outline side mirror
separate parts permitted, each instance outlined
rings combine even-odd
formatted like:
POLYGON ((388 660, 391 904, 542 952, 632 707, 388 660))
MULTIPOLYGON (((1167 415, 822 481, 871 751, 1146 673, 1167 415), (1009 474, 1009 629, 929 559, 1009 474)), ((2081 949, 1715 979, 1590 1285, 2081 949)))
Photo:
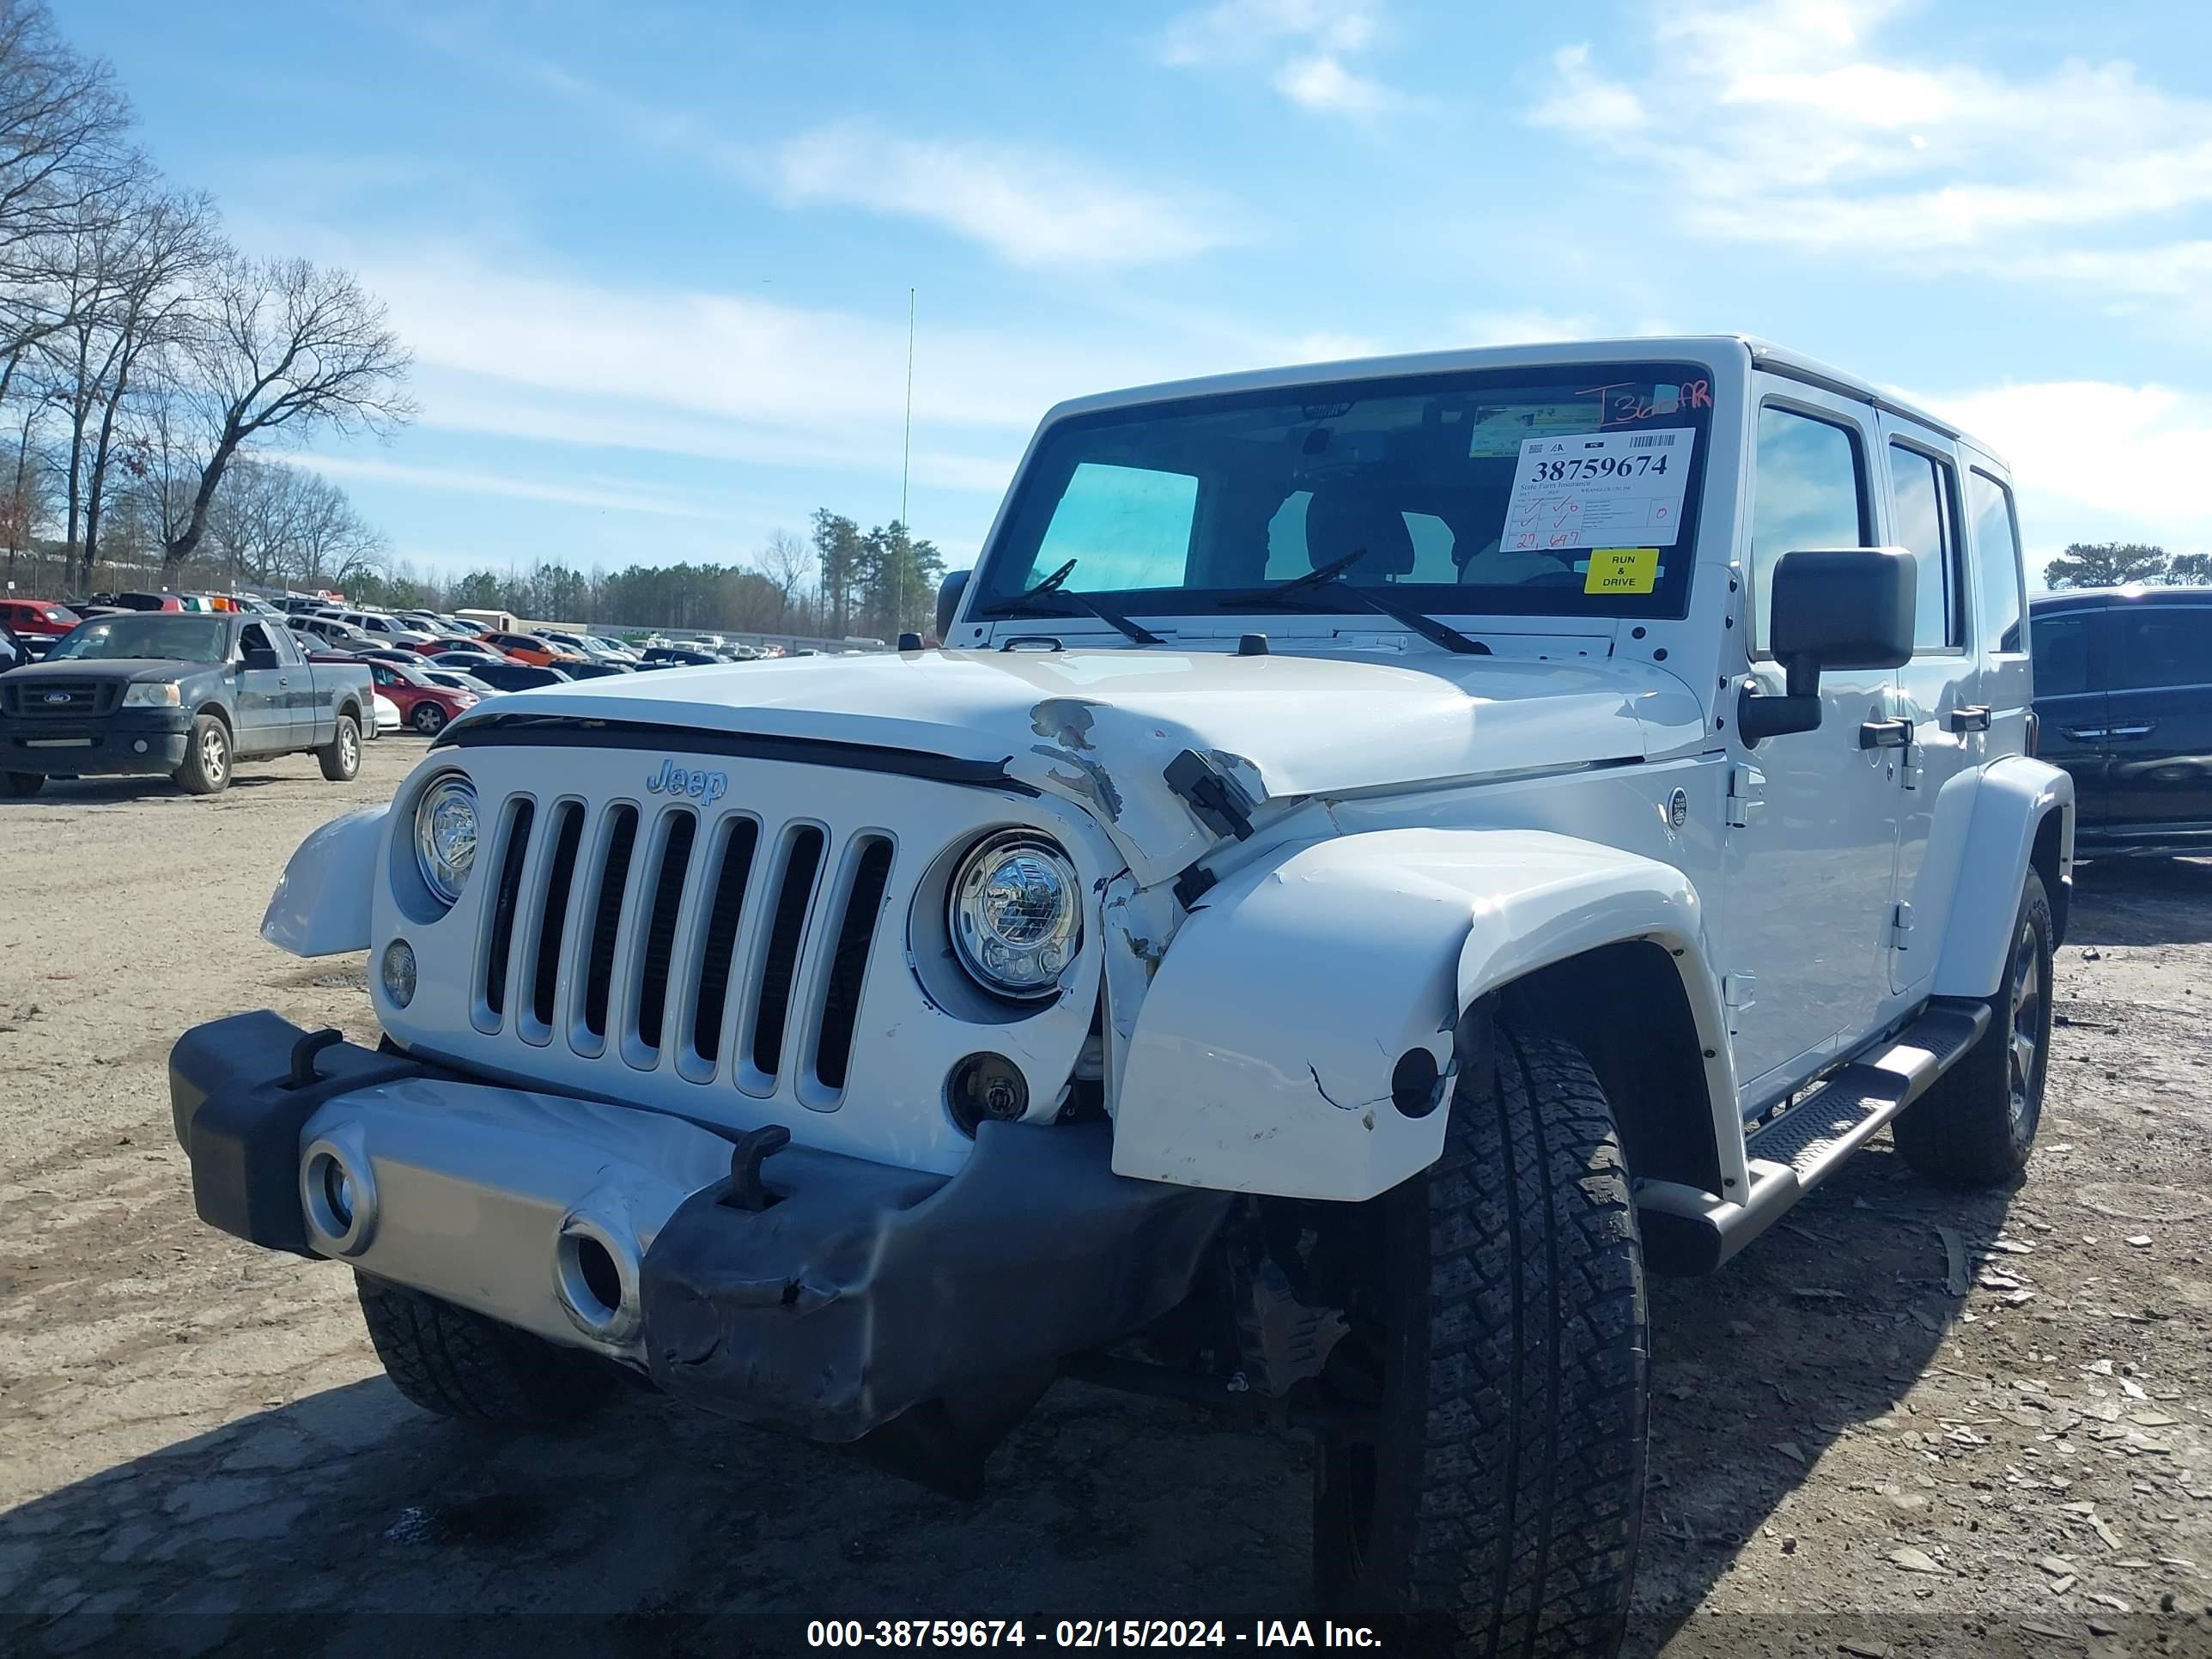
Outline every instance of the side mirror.
POLYGON ((246 670, 274 670, 280 665, 278 658, 274 649, 258 648, 247 648, 243 653, 240 666, 246 670))
POLYGON ((1819 678, 1827 670, 1893 668, 1909 661, 1913 651, 1917 565, 1910 551, 1891 548, 1792 551, 1778 562, 1771 581, 1769 647, 1786 674, 1785 696, 1754 696, 1747 687, 1738 701, 1738 726, 1744 743, 1753 745, 1768 737, 1814 730, 1821 723, 1819 678))
POLYGON ((937 637, 941 641, 949 641, 952 622, 972 574, 969 570, 948 572, 942 579, 937 598, 935 617, 937 637))

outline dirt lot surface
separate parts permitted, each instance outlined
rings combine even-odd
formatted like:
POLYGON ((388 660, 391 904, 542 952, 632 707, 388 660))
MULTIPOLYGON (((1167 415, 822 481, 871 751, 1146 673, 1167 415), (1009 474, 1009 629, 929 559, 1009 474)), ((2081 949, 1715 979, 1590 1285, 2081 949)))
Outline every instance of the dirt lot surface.
MULTIPOLYGON (((247 769, 226 796, 193 801, 155 784, 70 784, 0 810, 0 1650, 275 1653, 791 1651, 809 1618, 1230 1616, 1231 1631, 1306 1613, 1307 1447, 1295 1434, 1228 1432, 1198 1411, 1061 1385, 996 1457, 985 1498, 954 1504, 841 1459, 679 1411, 641 1392, 583 1431, 491 1437, 417 1414, 380 1377, 343 1269, 258 1252, 198 1224, 167 1115, 164 1054, 186 1024, 258 1005, 374 1040, 358 958, 301 963, 258 942, 255 925, 282 862, 305 832, 345 805, 386 798, 421 744, 386 739, 354 786, 325 785, 308 759, 247 769)), ((1656 1286, 1653 1460, 1633 1654, 2212 1654, 2212 865, 2086 869, 2059 974, 2057 1042, 2039 1154, 2017 1193, 1962 1198, 1922 1182, 1881 1143, 1720 1276, 1656 1286)))

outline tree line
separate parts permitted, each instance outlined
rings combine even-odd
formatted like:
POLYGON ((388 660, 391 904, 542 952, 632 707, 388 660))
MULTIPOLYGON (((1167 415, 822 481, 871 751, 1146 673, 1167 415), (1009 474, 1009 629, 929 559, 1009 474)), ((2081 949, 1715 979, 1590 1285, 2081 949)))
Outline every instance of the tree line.
POLYGON ((2069 544, 2063 554, 2050 561, 2045 568, 2045 580, 2053 587, 2118 586, 2135 583, 2158 585, 2212 583, 2212 553, 2170 554, 2159 546, 2134 544, 2069 544))
POLYGON ((103 556, 157 562, 167 575, 195 562, 262 572, 373 557, 378 539, 329 482, 258 459, 319 432, 391 432, 415 413, 404 388, 410 360, 379 303, 350 273, 297 258, 252 257, 227 241, 212 198, 167 179, 134 140, 132 112, 108 65, 71 49, 41 0, 0 0, 0 524, 10 565, 38 537, 66 549, 82 588, 103 556))
POLYGON ((938 549, 897 521, 863 531, 854 520, 823 509, 814 514, 808 538, 778 530, 748 560, 580 570, 562 562, 539 562, 526 568, 478 568, 449 579, 393 562, 362 570, 346 590, 349 598, 398 607, 504 610, 525 618, 612 626, 893 640, 901 630, 928 631, 945 562, 938 549))

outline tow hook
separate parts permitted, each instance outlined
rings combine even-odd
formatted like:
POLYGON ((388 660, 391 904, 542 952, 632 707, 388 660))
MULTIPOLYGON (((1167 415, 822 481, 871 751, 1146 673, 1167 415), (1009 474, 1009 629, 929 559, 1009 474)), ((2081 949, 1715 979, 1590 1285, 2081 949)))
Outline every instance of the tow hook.
POLYGON ((773 1124, 738 1133, 733 1146, 728 1188, 720 1203, 724 1206, 757 1213, 763 1212, 778 1201, 776 1195, 766 1190, 762 1179, 762 1168, 766 1159, 788 1145, 792 1137, 787 1127, 773 1124))

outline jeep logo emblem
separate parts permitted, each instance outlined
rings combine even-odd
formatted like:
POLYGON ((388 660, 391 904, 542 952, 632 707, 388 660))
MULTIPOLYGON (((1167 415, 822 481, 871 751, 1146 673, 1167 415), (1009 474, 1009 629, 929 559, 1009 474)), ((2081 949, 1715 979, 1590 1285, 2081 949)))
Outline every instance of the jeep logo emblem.
POLYGON ((648 775, 645 787, 650 792, 700 799, 710 805, 727 793, 728 779, 726 772, 688 769, 665 759, 658 772, 648 775))

